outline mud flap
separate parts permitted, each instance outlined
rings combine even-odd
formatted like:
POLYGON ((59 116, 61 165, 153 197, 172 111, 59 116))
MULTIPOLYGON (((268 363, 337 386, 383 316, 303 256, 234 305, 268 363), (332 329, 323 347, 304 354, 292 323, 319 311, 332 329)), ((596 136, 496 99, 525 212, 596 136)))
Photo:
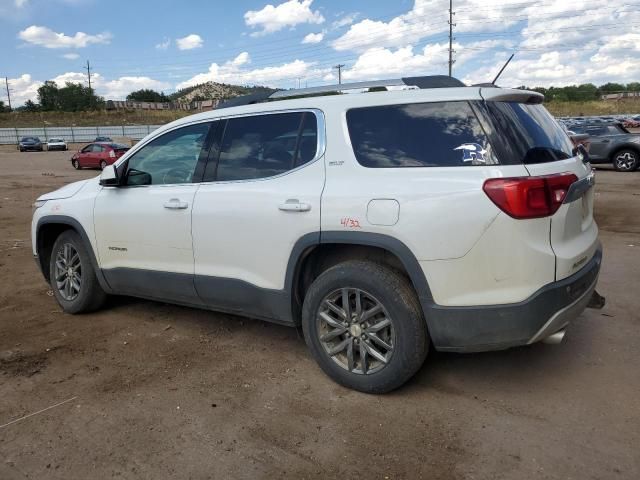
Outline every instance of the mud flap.
POLYGON ((605 297, 601 296, 598 292, 594 290, 592 296, 589 301, 586 308, 598 309, 602 309, 605 305, 606 301, 605 297))

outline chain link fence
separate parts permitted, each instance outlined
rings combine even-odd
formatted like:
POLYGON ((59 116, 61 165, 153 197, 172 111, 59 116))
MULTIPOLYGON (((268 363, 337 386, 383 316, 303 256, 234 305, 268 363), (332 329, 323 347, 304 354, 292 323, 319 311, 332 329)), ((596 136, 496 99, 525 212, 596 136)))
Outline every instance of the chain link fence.
POLYGON ((80 143, 93 141, 97 136, 118 137, 124 137, 134 140, 140 140, 161 126, 162 125, 137 125, 133 126, 109 126, 87 127, 50 127, 28 128, 0 128, 0 144, 18 144, 21 138, 31 136, 37 137, 44 142, 51 138, 62 138, 69 143, 80 143))

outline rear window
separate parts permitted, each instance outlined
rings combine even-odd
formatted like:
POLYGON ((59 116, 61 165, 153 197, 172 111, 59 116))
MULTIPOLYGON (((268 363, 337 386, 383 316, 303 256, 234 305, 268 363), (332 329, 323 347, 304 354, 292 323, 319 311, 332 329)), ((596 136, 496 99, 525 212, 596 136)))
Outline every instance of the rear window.
POLYGON ((497 164, 496 160, 483 129, 468 102, 435 102, 415 104, 382 106, 352 109, 347 112, 347 123, 352 144, 357 161, 363 166, 373 168, 414 167, 444 167, 497 164))
POLYGON ((486 102, 485 104, 496 133, 496 148, 500 150, 499 155, 502 163, 512 164, 516 163, 533 164, 557 161, 573 157, 573 146, 568 136, 558 123, 542 105, 532 105, 513 102, 486 102))

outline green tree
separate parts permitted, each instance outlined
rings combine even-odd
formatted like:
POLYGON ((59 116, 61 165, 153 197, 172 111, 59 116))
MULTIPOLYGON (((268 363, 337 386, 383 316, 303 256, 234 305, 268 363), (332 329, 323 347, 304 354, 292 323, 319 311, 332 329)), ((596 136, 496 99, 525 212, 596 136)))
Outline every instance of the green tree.
POLYGON ((626 85, 626 90, 635 92, 640 91, 640 82, 633 82, 626 85))
POLYGON ((0 100, 0 112, 3 112, 8 111, 8 107, 5 106, 4 101, 0 100))
POLYGON ((43 111, 54 111, 60 109, 59 98, 59 90, 57 84, 53 81, 45 81, 43 85, 38 88, 37 93, 38 97, 38 101, 43 111))
POLYGON ((601 86, 600 87, 600 91, 603 93, 612 93, 621 92, 626 90, 625 85, 617 83, 607 83, 601 86))
POLYGON ((131 101, 154 102, 170 102, 169 98, 164 93, 160 92, 150 89, 143 89, 132 92, 126 96, 126 100, 131 101))
POLYGON ((35 112, 39 110, 40 106, 32 101, 33 100, 27 100, 24 105, 24 111, 31 112, 35 112))

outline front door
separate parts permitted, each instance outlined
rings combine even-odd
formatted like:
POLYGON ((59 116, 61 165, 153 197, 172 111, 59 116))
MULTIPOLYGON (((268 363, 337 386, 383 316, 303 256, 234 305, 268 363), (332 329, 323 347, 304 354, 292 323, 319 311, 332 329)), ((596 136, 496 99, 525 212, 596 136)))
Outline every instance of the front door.
POLYGON ((191 228, 191 216, 194 198, 199 184, 193 177, 211 123, 199 123, 175 129, 161 135, 138 150, 128 159, 124 175, 123 185, 118 187, 103 187, 96 200, 94 218, 99 259, 106 278, 112 288, 119 293, 192 304, 198 303, 193 284, 194 271, 191 228))
POLYGON ((309 234, 319 241, 320 221, 320 202, 324 181, 322 113, 317 111, 283 112, 231 118, 218 129, 219 138, 213 148, 203 181, 196 195, 193 211, 193 233, 196 288, 201 299, 212 308, 283 321, 289 321, 291 304, 285 286, 288 261, 294 246, 299 239, 309 234))

